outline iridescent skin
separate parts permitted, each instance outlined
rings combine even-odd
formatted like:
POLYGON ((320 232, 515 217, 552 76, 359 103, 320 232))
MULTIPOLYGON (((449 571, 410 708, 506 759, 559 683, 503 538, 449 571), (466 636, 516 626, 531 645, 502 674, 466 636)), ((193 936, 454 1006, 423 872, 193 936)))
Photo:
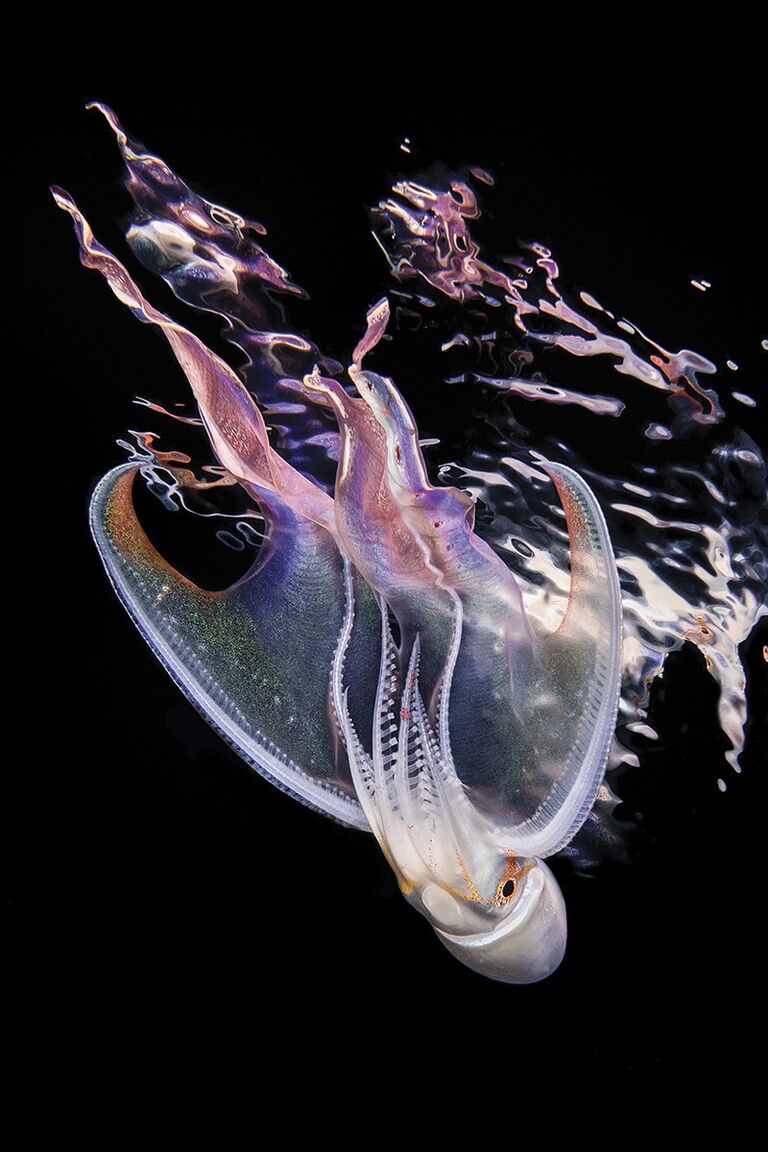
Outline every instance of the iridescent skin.
MULTIPOLYGON (((254 768, 297 798, 342 822, 374 833, 408 901, 429 919, 442 943, 466 965, 500 981, 526 983, 554 971, 565 952, 566 924, 562 895, 543 859, 565 846, 585 820, 601 783, 616 719, 621 661, 621 604, 615 564, 602 513, 586 482, 566 466, 544 463, 565 511, 571 553, 571 587, 567 611, 557 630, 541 635, 527 616, 511 570, 473 530, 474 505, 465 492, 430 484, 411 412, 392 381, 362 367, 388 325, 386 300, 373 309, 347 375, 357 395, 312 363, 314 348, 281 337, 302 377, 290 380, 284 363, 272 384, 274 397, 285 384, 301 399, 277 450, 271 446, 260 407, 237 375, 193 334, 149 305, 122 264, 97 242, 70 197, 56 189, 56 200, 74 219, 83 264, 102 273, 116 296, 140 318, 161 329, 188 379, 216 459, 255 501, 268 523, 267 541, 252 571, 226 592, 204 592, 174 570, 150 543, 134 511, 132 493, 139 467, 130 463, 106 475, 92 497, 92 533, 114 588, 150 646, 188 697, 254 768), (323 407, 334 413, 339 433, 321 441, 339 466, 332 496, 308 467, 300 434, 312 440, 323 407), (393 641, 391 617, 398 621, 399 645, 393 641), (310 667, 305 659, 308 642, 316 655, 310 667)), ((211 308, 248 323, 248 346, 271 344, 243 293, 246 274, 285 290, 288 277, 255 246, 241 246, 243 221, 200 201, 156 158, 138 154, 109 114, 130 169, 134 199, 149 215, 129 233, 187 302, 211 308), (229 232, 236 255, 225 257, 223 241, 205 248, 206 219, 229 232), (205 300, 195 296, 198 273, 210 284, 205 300)))

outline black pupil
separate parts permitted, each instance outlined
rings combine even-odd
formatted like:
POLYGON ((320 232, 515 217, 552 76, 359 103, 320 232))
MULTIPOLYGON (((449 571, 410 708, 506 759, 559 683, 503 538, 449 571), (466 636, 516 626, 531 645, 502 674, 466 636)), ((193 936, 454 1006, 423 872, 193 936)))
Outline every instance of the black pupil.
POLYGON ((502 895, 506 900, 513 895, 516 887, 516 881, 513 879, 509 879, 504 885, 502 889, 502 895))

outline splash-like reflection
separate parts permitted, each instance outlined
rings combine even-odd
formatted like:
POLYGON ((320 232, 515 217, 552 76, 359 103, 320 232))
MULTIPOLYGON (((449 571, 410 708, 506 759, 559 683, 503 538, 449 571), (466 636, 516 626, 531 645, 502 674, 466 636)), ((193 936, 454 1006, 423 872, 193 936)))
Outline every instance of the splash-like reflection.
POLYGON ((376 835, 408 899, 430 920, 446 946, 472 967, 502 980, 537 980, 558 964, 565 942, 563 899, 541 859, 568 846, 599 798, 592 820, 610 832, 611 795, 601 783, 606 766, 637 759, 620 739, 625 731, 653 740, 646 716, 649 685, 670 652, 687 641, 699 646, 721 689, 719 714, 734 771, 744 739, 745 684, 737 649, 765 609, 766 533, 757 516, 765 495, 765 464, 756 445, 729 421, 716 391, 702 382, 716 367, 690 349, 670 352, 585 292, 570 301, 550 249, 532 243, 496 265, 483 258, 469 226, 479 215, 478 197, 465 181, 399 182, 371 216, 397 286, 373 308, 344 380, 341 366, 291 326, 283 305, 304 294, 263 247, 264 227, 195 194, 165 163, 129 140, 111 110, 98 106, 115 130, 135 211, 126 237, 131 249, 184 303, 224 318, 227 339, 246 356, 239 375, 190 331, 149 304, 122 263, 98 242, 68 193, 53 192, 74 220, 83 263, 101 272, 118 298, 140 319, 161 329, 188 378, 200 415, 174 412, 150 399, 142 406, 206 434, 216 462, 198 464, 188 452, 163 448, 153 432, 134 432, 129 464, 106 476, 93 498, 93 532, 115 588, 150 645, 191 699, 259 771, 306 803, 376 835), (418 328, 446 358, 446 384, 464 386, 468 407, 482 409, 467 453, 430 477, 412 414, 393 381, 362 366, 393 330, 396 343, 418 328), (137 473, 165 506, 212 518, 217 543, 250 555, 250 567, 233 586, 207 593, 168 564, 147 537, 133 507, 137 473), (543 432, 527 414, 540 407, 623 430, 621 468, 587 424, 581 438, 553 425, 543 432), (574 359, 610 364, 621 381, 603 391, 575 388, 574 359), (655 419, 648 415, 647 395, 661 402, 655 419))
MULTIPOLYGON (((491 434, 468 459, 452 464, 449 474, 489 507, 482 531, 515 571, 530 611, 551 622, 564 610, 568 590, 563 568, 566 555, 559 510, 548 499, 547 486, 536 465, 537 459, 561 459, 585 475, 599 498, 607 519, 621 578, 624 612, 624 667, 621 714, 625 725, 651 739, 656 734, 644 723, 650 687, 669 653, 688 641, 699 646, 720 689, 719 722, 732 747, 724 753, 733 771, 738 771, 746 718, 745 679, 738 649, 767 608, 768 528, 765 521, 766 465, 759 447, 727 414, 716 389, 703 386, 700 376, 716 374, 715 364, 687 348, 672 353, 585 291, 570 299, 551 250, 538 243, 528 244, 498 267, 484 260, 469 227, 479 215, 478 199, 466 183, 454 179, 443 190, 408 181, 398 183, 372 213, 377 238, 401 287, 400 304, 420 323, 434 328, 445 353, 462 356, 462 372, 450 374, 476 389, 490 389, 551 406, 574 405, 616 427, 588 428, 576 440, 563 420, 555 431, 529 430, 524 406, 490 404, 483 413, 491 434), (574 374, 560 354, 601 359, 641 387, 610 396, 563 387, 558 378, 574 374), (434 312, 441 299, 461 306, 434 312), (618 437, 622 455, 604 447, 618 437), (493 362, 493 374, 478 367, 478 361, 493 362), (658 409, 658 419, 649 419, 649 400, 658 409), (446 340, 443 325, 456 326, 446 340)), ((616 740, 610 763, 637 763, 637 756, 616 740)), ((754 405, 754 399, 734 392, 731 398, 754 405)))

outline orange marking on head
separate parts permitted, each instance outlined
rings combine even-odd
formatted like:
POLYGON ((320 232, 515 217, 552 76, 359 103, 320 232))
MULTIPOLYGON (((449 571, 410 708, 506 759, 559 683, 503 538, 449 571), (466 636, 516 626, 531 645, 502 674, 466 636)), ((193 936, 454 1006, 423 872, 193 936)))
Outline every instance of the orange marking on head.
POLYGON ((444 885, 445 890, 466 901, 478 904, 484 907, 503 907, 511 901, 516 892, 518 882, 534 868, 534 861, 523 862, 513 854, 507 854, 507 864, 505 872, 498 884, 493 898, 489 899, 482 897, 468 872, 466 864, 458 851, 456 855, 468 892, 462 892, 450 886, 444 885), (511 881, 515 882, 515 887, 510 895, 504 895, 504 888, 511 881))

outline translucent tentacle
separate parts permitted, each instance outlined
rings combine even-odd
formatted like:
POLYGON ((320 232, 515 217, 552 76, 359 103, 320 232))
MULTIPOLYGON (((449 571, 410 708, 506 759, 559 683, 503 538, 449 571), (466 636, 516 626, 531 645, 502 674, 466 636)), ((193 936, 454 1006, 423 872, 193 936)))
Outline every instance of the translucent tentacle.
POLYGON ((571 584, 567 611, 559 628, 542 642, 541 672, 537 683, 532 684, 529 703, 538 760, 540 801, 532 815, 517 825, 503 828, 503 840, 516 852, 543 857, 555 853, 571 839, 586 818, 601 783, 616 722, 621 675, 622 609, 618 574, 605 521, 597 501, 586 482, 576 473, 560 463, 543 465, 557 487, 566 514, 571 556, 571 584))

